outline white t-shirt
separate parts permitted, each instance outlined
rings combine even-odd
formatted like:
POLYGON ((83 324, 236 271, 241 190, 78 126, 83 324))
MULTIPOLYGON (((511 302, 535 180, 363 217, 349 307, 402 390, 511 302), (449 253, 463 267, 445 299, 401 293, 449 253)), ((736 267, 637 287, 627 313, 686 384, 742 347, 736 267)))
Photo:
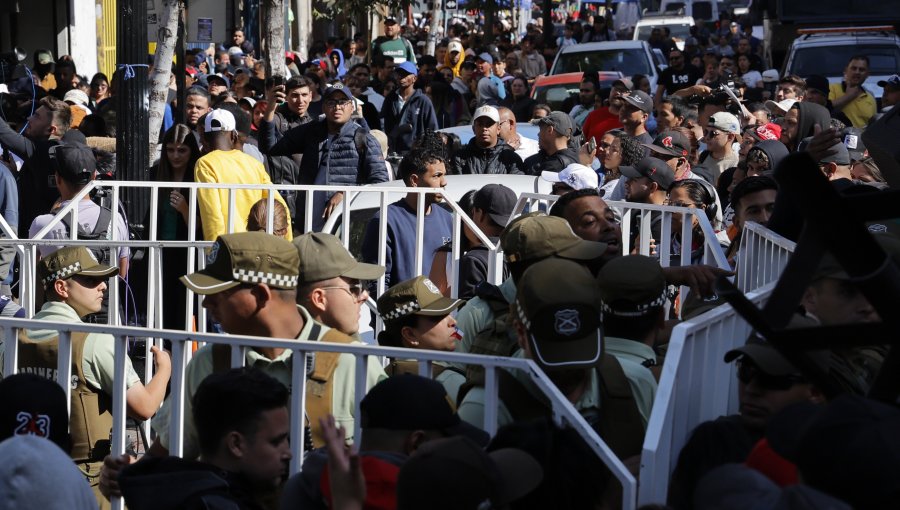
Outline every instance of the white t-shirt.
MULTIPOLYGON (((86 232, 92 232, 98 221, 101 209, 99 205, 90 200, 81 200, 78 207, 78 221, 86 232)), ((124 217, 119 213, 115 223, 115 232, 108 228, 107 233, 112 234, 111 238, 116 240, 129 240, 127 223, 124 217)), ((34 238, 36 234, 55 218, 55 214, 47 214, 36 217, 29 229, 29 238, 34 238)), ((45 239, 71 239, 64 223, 59 222, 46 234, 45 239)), ((43 258, 65 246, 42 245, 37 248, 43 258)), ((129 247, 120 247, 118 259, 129 257, 130 251, 129 247)), ((67 200, 60 203, 60 208, 65 207, 71 201, 67 200)), ((118 260, 109 262, 114 266, 118 264, 118 260)), ((109 234, 106 239, 111 239, 109 234)))

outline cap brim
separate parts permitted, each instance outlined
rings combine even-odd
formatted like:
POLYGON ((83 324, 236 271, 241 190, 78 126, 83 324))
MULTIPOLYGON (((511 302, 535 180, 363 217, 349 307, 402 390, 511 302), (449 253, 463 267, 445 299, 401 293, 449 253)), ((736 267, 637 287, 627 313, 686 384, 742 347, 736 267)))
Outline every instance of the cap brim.
POLYGON ((561 182, 558 172, 542 171, 541 174, 541 178, 544 180, 552 183, 561 182))
POLYGON ((205 295, 215 294, 232 288, 241 284, 240 282, 232 280, 225 281, 211 276, 201 271, 180 277, 180 280, 185 286, 196 294, 205 295))
POLYGON ((118 272, 118 268, 110 266, 102 265, 96 265, 89 269, 84 269, 78 272, 77 275, 93 276, 100 277, 107 277, 112 275, 118 272))
POLYGON ((761 344, 748 344, 727 352, 724 357, 726 363, 733 361, 739 357, 744 355, 750 358, 758 368, 767 374, 775 376, 798 374, 798 370, 772 346, 761 344))
POLYGON ((642 143, 641 145, 647 148, 651 151, 656 153, 661 154, 672 156, 682 156, 679 154, 673 149, 668 148, 660 146, 654 144, 650 144, 642 143))
POLYGON ((495 213, 490 213, 489 216, 498 226, 504 227, 508 224, 511 214, 506 215, 495 213))
POLYGON ((599 329, 585 337, 576 339, 561 341, 557 339, 544 342, 539 342, 534 334, 529 333, 529 338, 535 362, 545 371, 566 370, 595 367, 601 363, 602 343, 602 337, 599 329))
POLYGON ((497 449, 488 453, 496 467, 503 481, 502 488, 501 504, 506 505, 525 496, 534 490, 541 482, 543 478, 543 470, 538 462, 525 451, 513 448, 497 449))
POLYGON ((533 125, 539 125, 543 123, 548 123, 549 125, 549 122, 544 120, 548 117, 540 117, 542 118, 531 119, 529 122, 533 125))
POLYGON ((448 314, 463 304, 463 300, 443 297, 428 305, 428 308, 423 308, 413 313, 416 315, 429 316, 439 316, 448 314))
POLYGON ((638 178, 645 176, 639 172, 635 167, 631 166, 619 166, 619 170, 621 174, 629 178, 638 178))
POLYGON ((340 275, 342 277, 360 280, 375 280, 381 277, 385 272, 385 268, 374 264, 362 263, 357 263, 357 265, 340 275))
POLYGON ((601 257, 606 254, 608 247, 607 243, 595 241, 580 240, 568 247, 558 250, 555 256, 562 258, 577 260, 593 260, 601 257))

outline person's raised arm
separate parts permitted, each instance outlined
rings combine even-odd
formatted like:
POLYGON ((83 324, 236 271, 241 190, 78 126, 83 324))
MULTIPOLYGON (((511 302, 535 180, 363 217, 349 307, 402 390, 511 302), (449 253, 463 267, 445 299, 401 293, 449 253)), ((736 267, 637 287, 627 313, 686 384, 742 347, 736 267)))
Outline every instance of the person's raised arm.
POLYGON ((0 147, 7 149, 24 159, 31 157, 35 150, 35 145, 32 141, 16 132, 8 125, 6 121, 0 118, 0 147))

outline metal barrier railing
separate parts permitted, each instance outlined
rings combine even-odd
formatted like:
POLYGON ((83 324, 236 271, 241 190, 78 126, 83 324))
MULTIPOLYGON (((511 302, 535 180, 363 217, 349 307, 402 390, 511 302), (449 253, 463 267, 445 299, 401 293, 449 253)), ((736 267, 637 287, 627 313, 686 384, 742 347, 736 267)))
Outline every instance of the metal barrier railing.
MULTIPOLYGON (((486 369, 484 429, 493 435, 497 428, 498 388, 497 368, 524 370, 551 404, 554 422, 572 427, 619 480, 623 489, 623 510, 635 509, 638 484, 629 471, 540 368, 530 360, 502 357, 350 344, 303 342, 297 340, 210 334, 198 334, 142 328, 40 321, 40 328, 60 331, 57 380, 69 398, 71 394, 71 336, 73 332, 100 333, 112 335, 115 340, 115 386, 113 390, 113 414, 112 455, 119 456, 125 452, 126 394, 126 379, 125 375, 128 338, 138 336, 169 340, 172 344, 172 362, 170 430, 169 452, 173 455, 181 455, 182 449, 187 342, 195 341, 231 345, 233 366, 240 366, 244 358, 239 355, 243 348, 267 347, 290 350, 297 357, 292 365, 291 426, 292 435, 291 448, 292 452, 291 473, 300 472, 304 447, 303 421, 305 405, 307 356, 312 352, 339 352, 355 356, 355 411, 354 438, 362 438, 359 416, 360 402, 365 393, 368 356, 394 357, 419 360, 419 374, 429 376, 432 361, 480 365, 486 369)), ((18 364, 18 330, 39 324, 29 319, 0 319, 0 337, 5 338, 3 374, 16 373, 18 364)), ((113 509, 123 509, 122 500, 114 497, 113 509)))
MULTIPOLYGON (((682 221, 680 249, 673 249, 675 238, 672 227, 673 214, 680 214, 684 218, 692 217, 696 219, 703 233, 704 239, 702 263, 725 269, 730 269, 724 252, 717 239, 716 233, 702 209, 611 201, 606 201, 608 205, 619 213, 623 235, 622 244, 622 254, 626 255, 632 252, 630 233, 632 224, 638 214, 641 228, 637 253, 644 255, 658 257, 662 266, 667 267, 671 265, 692 265, 691 250, 694 232, 689 221, 682 221), (655 239, 655 250, 651 250, 651 224, 658 218, 660 222, 660 239, 655 239), (672 255, 677 255, 677 260, 673 260, 672 255)), ((513 217, 533 210, 549 211, 559 196, 533 193, 522 193, 514 209, 513 217)))
MULTIPOLYGON (((641 461, 638 504, 665 503, 671 474, 679 453, 696 426, 706 421, 736 412, 738 408, 736 374, 734 364, 725 364, 723 358, 725 353, 744 344, 753 329, 730 305, 722 305, 677 325, 672 332, 645 437, 641 461)), ((774 283, 747 294, 748 299, 761 307, 768 299, 774 287, 774 283)))
POLYGON ((741 236, 741 241, 736 262, 736 279, 735 283, 738 289, 745 293, 753 291, 778 280, 796 246, 796 243, 777 234, 756 222, 747 222, 744 226, 741 236))

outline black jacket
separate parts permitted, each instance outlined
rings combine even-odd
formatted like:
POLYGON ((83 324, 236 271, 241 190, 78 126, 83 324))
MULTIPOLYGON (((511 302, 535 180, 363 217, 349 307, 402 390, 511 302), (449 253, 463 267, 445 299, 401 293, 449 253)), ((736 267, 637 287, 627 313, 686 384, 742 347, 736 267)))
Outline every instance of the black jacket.
POLYGON ((390 151, 402 154, 409 151, 416 140, 424 134, 426 129, 438 130, 438 124, 434 108, 429 98, 420 90, 416 90, 401 108, 399 94, 395 91, 388 95, 382 107, 382 115, 384 119, 384 131, 388 136, 390 151))
POLYGON ((186 460, 176 457, 152 457, 148 456, 136 463, 125 467, 120 474, 119 483, 126 504, 132 510, 264 510, 258 498, 250 489, 250 484, 233 473, 228 473, 206 463, 186 460))
MULTIPOLYGON (((313 121, 314 119, 307 114, 301 117, 288 109, 287 105, 283 104, 277 108, 272 123, 264 121, 260 122, 258 139, 260 151, 265 154, 288 130, 313 121)), ((268 156, 268 169, 272 182, 276 184, 300 184, 299 177, 302 158, 302 153, 280 156, 268 156)))
POLYGON ((578 150, 568 147, 557 152, 552 155, 548 155, 542 150, 526 159, 524 163, 525 173, 531 175, 535 175, 539 176, 543 171, 559 172, 565 168, 570 164, 579 162, 578 150))
POLYGON ((448 169, 448 174, 523 174, 523 163, 521 159, 510 146, 498 138, 497 144, 493 147, 482 149, 475 144, 475 139, 471 138, 467 145, 458 150, 453 156, 448 169))
POLYGON ((0 118, 0 147, 5 150, 10 150, 25 161, 18 175, 19 201, 19 217, 18 230, 20 238, 29 238, 29 226, 37 216, 50 212, 53 205, 59 197, 59 193, 56 188, 49 185, 49 179, 56 172, 52 169, 48 152, 50 147, 59 143, 57 140, 32 140, 13 131, 5 121, 0 118))

